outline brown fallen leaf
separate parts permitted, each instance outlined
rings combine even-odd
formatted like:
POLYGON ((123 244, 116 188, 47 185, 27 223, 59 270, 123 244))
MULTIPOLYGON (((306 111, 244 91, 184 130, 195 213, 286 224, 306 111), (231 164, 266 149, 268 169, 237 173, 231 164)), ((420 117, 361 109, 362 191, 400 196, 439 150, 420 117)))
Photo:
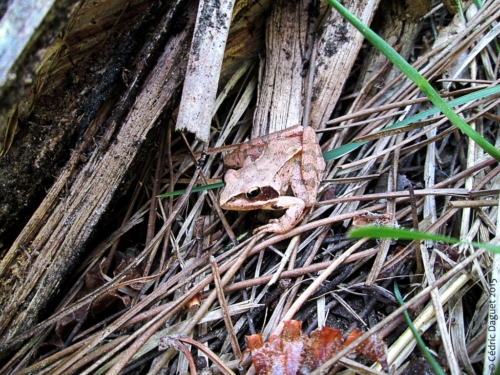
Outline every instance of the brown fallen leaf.
MULTIPOLYGON (((326 327, 313 331, 309 337, 301 331, 301 321, 284 321, 284 329, 280 335, 272 335, 264 344, 261 334, 246 336, 247 349, 251 351, 253 364, 258 375, 306 375, 326 362, 334 353, 360 336, 362 332, 356 329, 352 331, 343 343, 342 332, 336 329, 326 327)), ((356 349, 369 359, 380 363, 387 370, 387 351, 385 343, 373 334, 369 339, 362 342, 356 349)))

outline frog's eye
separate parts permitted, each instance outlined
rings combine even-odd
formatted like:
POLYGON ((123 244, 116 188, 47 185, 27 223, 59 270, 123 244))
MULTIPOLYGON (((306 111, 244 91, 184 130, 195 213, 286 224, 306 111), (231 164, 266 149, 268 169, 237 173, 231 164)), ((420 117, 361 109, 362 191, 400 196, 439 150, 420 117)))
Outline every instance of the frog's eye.
POLYGON ((261 188, 259 187, 254 187, 247 191, 245 195, 247 197, 245 198, 252 199, 258 197, 261 193, 261 188))

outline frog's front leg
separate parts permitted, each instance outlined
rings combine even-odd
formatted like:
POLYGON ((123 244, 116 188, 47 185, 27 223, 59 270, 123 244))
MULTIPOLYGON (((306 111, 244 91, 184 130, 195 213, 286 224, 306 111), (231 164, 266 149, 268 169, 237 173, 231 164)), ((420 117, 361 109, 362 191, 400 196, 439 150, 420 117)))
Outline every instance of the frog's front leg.
POLYGON ((289 196, 283 196, 273 200, 271 205, 267 205, 262 209, 271 210, 279 210, 286 209, 286 213, 278 219, 271 219, 268 224, 255 229, 254 234, 258 233, 273 232, 282 234, 287 232, 293 228, 302 218, 304 213, 305 203, 302 199, 289 196))

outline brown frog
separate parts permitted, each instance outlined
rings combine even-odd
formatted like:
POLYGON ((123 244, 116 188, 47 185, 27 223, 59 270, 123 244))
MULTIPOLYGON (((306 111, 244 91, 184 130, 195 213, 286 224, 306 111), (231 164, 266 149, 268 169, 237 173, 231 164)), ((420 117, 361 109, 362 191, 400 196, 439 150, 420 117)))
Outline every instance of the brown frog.
POLYGON ((286 210, 285 214, 278 219, 273 219, 267 224, 256 229, 253 233, 266 232, 285 233, 294 227, 303 217, 307 208, 312 207, 316 201, 317 192, 325 167, 325 163, 314 130, 310 127, 295 126, 284 130, 254 139, 241 145, 224 159, 225 167, 238 169, 228 169, 224 177, 226 185, 221 193, 220 200, 221 207, 227 210, 244 211, 261 209, 268 210, 286 210), (290 190, 293 196, 288 195, 290 190))

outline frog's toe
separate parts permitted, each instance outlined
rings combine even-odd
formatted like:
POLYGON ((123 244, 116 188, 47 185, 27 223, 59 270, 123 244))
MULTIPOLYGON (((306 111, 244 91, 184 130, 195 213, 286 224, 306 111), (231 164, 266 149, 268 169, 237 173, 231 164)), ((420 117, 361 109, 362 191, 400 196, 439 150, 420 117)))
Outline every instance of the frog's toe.
POLYGON ((252 233, 255 235, 261 233, 265 233, 272 232, 274 231, 267 227, 269 227, 269 225, 265 225, 254 229, 252 233))
POLYGON ((275 233, 282 234, 287 232, 292 228, 285 228, 280 224, 278 219, 271 219, 268 224, 262 226, 255 229, 253 232, 254 235, 260 233, 275 233))

